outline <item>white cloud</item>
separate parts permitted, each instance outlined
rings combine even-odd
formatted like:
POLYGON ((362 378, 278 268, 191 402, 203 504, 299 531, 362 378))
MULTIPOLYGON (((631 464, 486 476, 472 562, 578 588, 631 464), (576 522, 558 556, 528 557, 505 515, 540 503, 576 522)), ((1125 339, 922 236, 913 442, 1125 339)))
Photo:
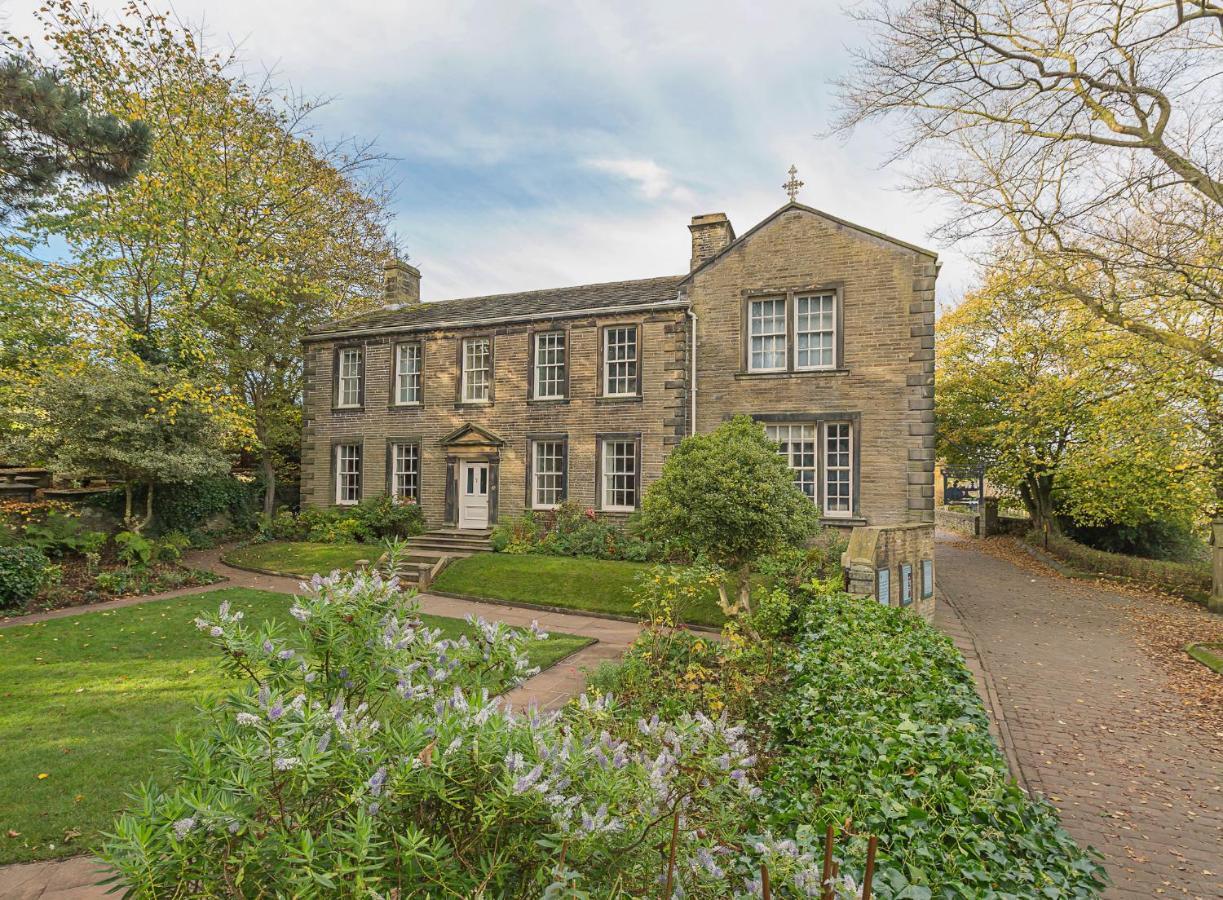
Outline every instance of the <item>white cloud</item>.
POLYGON ((586 167, 612 175, 634 183, 641 195, 649 200, 656 200, 665 197, 686 202, 693 195, 685 188, 677 185, 671 173, 651 159, 637 158, 604 159, 588 159, 583 163, 586 167))
MULTIPOLYGON (((974 272, 964 253, 938 245, 929 235, 945 213, 901 191, 900 167, 879 168, 894 144, 888 124, 859 129, 848 141, 820 139, 835 114, 832 81, 846 73, 863 35, 840 0, 759 0, 751 4, 711 4, 703 0, 623 0, 617 3, 516 0, 510 3, 361 0, 152 0, 192 22, 203 21, 214 42, 239 41, 253 73, 267 66, 305 94, 336 97, 320 116, 321 134, 377 138, 381 150, 400 159, 396 228, 424 273, 426 292, 437 298, 684 271, 690 215, 725 210, 741 233, 785 201, 781 185, 792 162, 806 183, 800 201, 941 252, 940 298, 961 288, 974 272)), ((31 14, 41 0, 0 0, 7 26, 19 34, 36 32, 31 14)), ((93 0, 96 9, 116 13, 124 0, 93 0)))

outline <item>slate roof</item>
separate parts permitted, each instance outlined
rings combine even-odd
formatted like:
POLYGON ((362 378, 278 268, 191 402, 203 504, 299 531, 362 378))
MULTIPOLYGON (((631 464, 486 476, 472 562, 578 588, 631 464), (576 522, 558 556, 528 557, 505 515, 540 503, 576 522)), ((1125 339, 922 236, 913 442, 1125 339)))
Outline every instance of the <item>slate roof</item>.
POLYGON ((495 320, 543 318, 592 310, 627 307, 647 307, 676 301, 678 288, 686 275, 660 277, 429 302, 394 309, 386 307, 354 317, 328 323, 311 330, 310 337, 315 338, 337 334, 389 328, 420 329, 482 323, 495 320))

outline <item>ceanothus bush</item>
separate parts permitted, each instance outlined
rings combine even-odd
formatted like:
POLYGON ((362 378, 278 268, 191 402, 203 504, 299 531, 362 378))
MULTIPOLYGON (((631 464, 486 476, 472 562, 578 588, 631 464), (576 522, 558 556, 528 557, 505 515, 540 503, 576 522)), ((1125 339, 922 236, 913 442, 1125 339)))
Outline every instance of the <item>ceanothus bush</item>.
POLYGON ((418 601, 394 579, 372 572, 314 577, 294 600, 291 623, 252 626, 227 605, 197 620, 243 687, 201 708, 202 726, 179 734, 172 756, 172 784, 143 786, 134 807, 118 820, 101 853, 133 896, 601 897, 659 895, 706 897, 758 897, 760 864, 768 861, 775 896, 817 896, 819 875, 811 853, 784 839, 743 834, 744 822, 759 820, 756 759, 741 726, 697 712, 671 722, 628 716, 610 695, 581 697, 560 712, 512 711, 497 693, 531 675, 524 649, 541 634, 474 619, 470 635, 451 640, 420 620, 418 601))

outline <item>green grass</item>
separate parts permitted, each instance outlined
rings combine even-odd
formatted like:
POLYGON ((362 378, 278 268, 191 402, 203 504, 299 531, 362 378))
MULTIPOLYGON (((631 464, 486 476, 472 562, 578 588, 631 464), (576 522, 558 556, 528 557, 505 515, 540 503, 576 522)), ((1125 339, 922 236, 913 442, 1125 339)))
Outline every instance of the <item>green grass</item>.
MULTIPOLYGON (((481 598, 521 602, 634 617, 632 586, 637 577, 651 566, 642 563, 524 554, 484 553, 453 561, 432 584, 434 590, 481 598)), ((690 611, 687 619, 695 624, 719 626, 726 620, 718 605, 716 593, 711 593, 704 603, 690 611)))
POLYGON ((223 557, 225 561, 236 565, 309 578, 316 573, 325 575, 336 569, 347 570, 352 568, 357 560, 376 561, 385 551, 377 544, 295 542, 277 541, 253 544, 233 550, 223 557))
MULTIPOLYGON (((83 853, 96 843, 99 831, 108 829, 133 785, 165 772, 160 750, 170 746, 177 724, 189 723, 198 697, 222 693, 238 684, 219 670, 217 655, 191 621, 201 611, 215 609, 224 598, 245 611, 248 622, 287 617, 288 595, 245 589, 226 589, 0 630, 0 864, 83 853)), ((556 634, 530 648, 531 663, 546 667, 590 642, 587 638, 556 634)), ((453 637, 468 628, 461 620, 424 616, 425 621, 453 637)))

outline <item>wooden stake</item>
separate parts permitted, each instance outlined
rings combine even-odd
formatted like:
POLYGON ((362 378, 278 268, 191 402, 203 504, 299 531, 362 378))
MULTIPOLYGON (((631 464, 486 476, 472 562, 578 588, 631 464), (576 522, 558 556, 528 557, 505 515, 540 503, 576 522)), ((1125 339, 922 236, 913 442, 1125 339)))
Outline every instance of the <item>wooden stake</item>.
POLYGON ((872 891, 872 886, 878 840, 877 836, 872 835, 869 839, 867 853, 863 882, 863 887, 862 900, 870 900, 872 891))
POLYGON ((676 858, 679 822, 680 810, 677 804, 674 814, 668 866, 665 884, 665 890, 663 896, 663 900, 669 900, 673 895, 673 883, 676 858))
POLYGON ((761 874, 762 894, 763 900, 771 900, 771 886, 769 872, 767 864, 762 862, 761 867, 761 874))
POLYGON ((826 831, 823 866, 821 882, 820 897, 824 900, 831 900, 832 896, 828 883, 831 877, 832 863, 832 855, 834 839, 834 826, 828 825, 826 831))

